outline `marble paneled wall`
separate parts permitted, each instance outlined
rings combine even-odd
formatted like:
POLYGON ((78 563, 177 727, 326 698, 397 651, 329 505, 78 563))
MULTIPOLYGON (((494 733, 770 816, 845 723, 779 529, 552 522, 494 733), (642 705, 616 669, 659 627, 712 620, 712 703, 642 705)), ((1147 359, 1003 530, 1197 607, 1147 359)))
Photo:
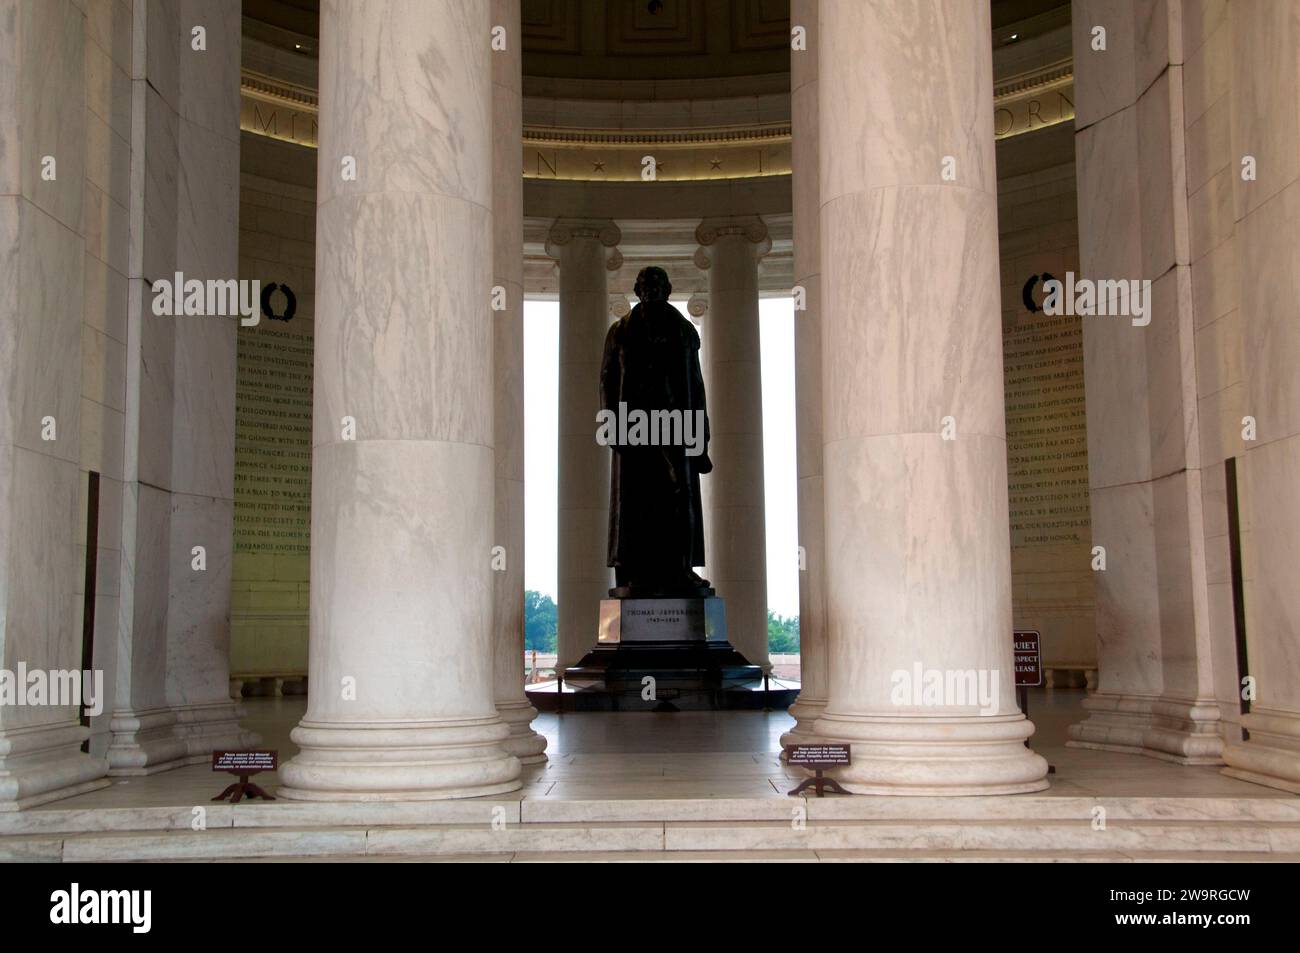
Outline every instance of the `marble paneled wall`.
POLYGON ((1195 333, 1197 403, 1202 465, 1207 586, 1215 696, 1218 701, 1224 738, 1229 742, 1242 736, 1229 530, 1229 508, 1225 461, 1235 457, 1238 464, 1240 537, 1245 548, 1250 539, 1250 514, 1246 502, 1243 416, 1247 414, 1247 386, 1243 362, 1242 317, 1232 199, 1233 180, 1240 173, 1231 132, 1232 106, 1232 29, 1226 0, 1184 5, 1180 33, 1183 52, 1184 130, 1192 304, 1195 333))
POLYGON ((1205 516, 1198 414, 1183 113, 1184 95, 1181 0, 1126 4, 1085 0, 1074 7, 1076 127, 1082 278, 1150 281, 1149 318, 1083 317, 1093 545, 1105 548, 1105 569, 1096 572, 1100 688, 1085 701, 1090 717, 1070 729, 1071 745, 1141 751, 1185 763, 1220 763, 1219 707, 1214 703, 1205 547, 1205 516), (1104 29, 1105 49, 1097 49, 1099 31, 1104 29))
MULTIPOLYGON (((1300 793, 1300 518, 1300 249, 1300 59, 1300 5, 1239 0, 1231 3, 1187 4, 1183 25, 1189 89, 1195 91, 1196 112, 1187 114, 1189 188, 1195 246, 1193 264, 1197 327, 1197 365, 1201 375, 1205 441, 1223 456, 1237 455, 1246 646, 1244 671, 1234 666, 1217 682, 1224 711, 1237 716, 1244 675, 1253 678, 1255 693, 1237 727, 1225 732, 1225 773, 1300 793), (1256 431, 1246 433, 1247 417, 1256 431)), ((1216 519, 1207 545, 1213 569, 1211 609, 1219 653, 1231 658, 1232 632, 1223 519, 1216 519)), ((1222 485, 1206 481, 1207 509, 1223 512, 1222 485)))
POLYGON ((59 693, 32 695, 22 671, 74 671, 82 668, 81 591, 84 586, 84 515, 79 499, 82 475, 82 376, 80 372, 86 309, 87 252, 98 245, 84 236, 95 215, 87 210, 87 16, 79 4, 66 0, 6 0, 0 4, 0 381, 4 382, 0 404, 0 666, 16 695, 0 704, 0 810, 15 810, 103 785, 107 766, 102 756, 82 754, 79 749, 89 732, 79 724, 79 698, 59 693))
MULTIPOLYGON (((121 513, 123 494, 123 450, 126 406, 125 401, 131 114, 130 90, 132 10, 130 0, 92 0, 85 5, 84 77, 85 85, 84 314, 82 336, 80 527, 85 527, 89 506, 89 472, 98 474, 98 514, 93 615, 93 667, 110 674, 116 670, 119 583, 121 570, 121 513)), ((106 678, 103 713, 91 719, 91 752, 102 755, 109 743, 115 679, 106 678)), ((78 579, 77 630, 84 631, 85 573, 78 579)), ((78 565, 85 565, 86 533, 82 528, 77 553, 78 565)))
POLYGON ((108 754, 114 774, 150 773, 206 758, 213 748, 248 743, 228 694, 233 497, 235 345, 239 316, 160 316, 153 313, 153 281, 181 273, 188 279, 227 279, 237 276, 240 9, 235 0, 133 4, 126 400, 120 618, 113 738, 108 754))

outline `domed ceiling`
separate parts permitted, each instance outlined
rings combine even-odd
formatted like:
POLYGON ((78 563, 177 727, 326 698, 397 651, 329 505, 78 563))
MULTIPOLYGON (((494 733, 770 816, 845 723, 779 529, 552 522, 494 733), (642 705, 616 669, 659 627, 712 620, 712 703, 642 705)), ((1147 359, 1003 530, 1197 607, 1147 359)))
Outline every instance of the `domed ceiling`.
MULTIPOLYGON (((682 292, 692 292, 694 229, 701 215, 760 214, 768 224, 774 247, 760 269, 765 291, 790 284, 790 0, 521 0, 524 103, 520 169, 525 177, 526 243, 529 293, 554 293, 554 263, 544 253, 546 230, 556 217, 586 215, 617 219, 624 232, 621 247, 632 275, 640 257, 675 264, 683 277, 682 292), (653 175, 646 177, 646 157, 654 157, 653 175)), ((319 0, 244 0, 243 127, 249 133, 315 146, 319 0)), ((1068 120, 1073 115, 1069 0, 990 0, 998 139, 1068 120)), ((1072 157, 1072 136, 1054 136, 1064 159, 1039 144, 998 157, 1011 173, 1072 157)))
MULTIPOLYGON (((670 80, 751 76, 788 72, 789 0, 521 0, 522 38, 525 76, 531 78, 670 80)), ((278 37, 282 46, 310 56, 319 33, 319 0, 243 0, 242 11, 268 38, 278 37)), ((995 35, 1004 28, 1068 6, 1068 0, 991 0, 991 17, 995 35)), ((1032 31, 1024 31, 1017 39, 1027 39, 1032 31)))

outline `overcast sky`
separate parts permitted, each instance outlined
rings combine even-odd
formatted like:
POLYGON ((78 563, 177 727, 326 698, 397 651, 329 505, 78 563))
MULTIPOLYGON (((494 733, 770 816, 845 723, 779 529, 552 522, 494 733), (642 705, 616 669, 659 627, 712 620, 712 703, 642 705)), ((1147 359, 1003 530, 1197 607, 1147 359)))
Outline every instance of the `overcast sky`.
MULTIPOLYGON (((791 298, 760 299, 760 314, 764 431, 768 594, 769 609, 789 617, 798 612, 793 313, 791 298)), ((556 596, 557 409, 558 395, 558 302, 526 300, 524 316, 525 359, 525 432, 526 528, 525 587, 556 596)), ((673 302, 685 314, 685 300, 673 302)))

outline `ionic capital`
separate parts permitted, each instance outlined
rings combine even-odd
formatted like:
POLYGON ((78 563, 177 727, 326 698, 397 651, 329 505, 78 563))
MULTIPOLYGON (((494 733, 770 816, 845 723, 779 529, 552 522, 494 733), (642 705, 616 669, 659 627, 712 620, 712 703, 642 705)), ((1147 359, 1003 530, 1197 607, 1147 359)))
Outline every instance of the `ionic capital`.
POLYGON ((546 254, 557 259, 560 254, 560 248, 576 240, 595 240, 607 248, 614 248, 621 240, 621 231, 613 220, 607 219, 561 218, 554 222, 548 233, 545 245, 546 254))
POLYGON ((695 236, 701 246, 712 246, 720 239, 727 236, 740 236, 755 246, 755 254, 760 257, 770 251, 771 242, 767 226, 759 216, 737 216, 735 217, 715 217, 705 218, 696 229, 695 236))

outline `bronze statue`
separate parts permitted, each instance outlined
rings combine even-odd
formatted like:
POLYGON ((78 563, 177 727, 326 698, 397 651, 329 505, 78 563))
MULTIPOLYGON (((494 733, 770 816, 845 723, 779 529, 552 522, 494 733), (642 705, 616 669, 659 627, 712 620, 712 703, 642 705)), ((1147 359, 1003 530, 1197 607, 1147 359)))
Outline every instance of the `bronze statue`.
POLYGON ((699 476, 713 469, 707 453, 708 427, 705 394, 699 359, 700 338, 691 322, 667 301, 672 288, 665 270, 649 266, 639 273, 634 290, 640 302, 608 330, 601 369, 602 425, 600 439, 612 447, 608 564, 615 569, 616 587, 609 592, 612 597, 696 597, 714 594, 708 583, 692 569, 704 564, 704 539, 699 476))

